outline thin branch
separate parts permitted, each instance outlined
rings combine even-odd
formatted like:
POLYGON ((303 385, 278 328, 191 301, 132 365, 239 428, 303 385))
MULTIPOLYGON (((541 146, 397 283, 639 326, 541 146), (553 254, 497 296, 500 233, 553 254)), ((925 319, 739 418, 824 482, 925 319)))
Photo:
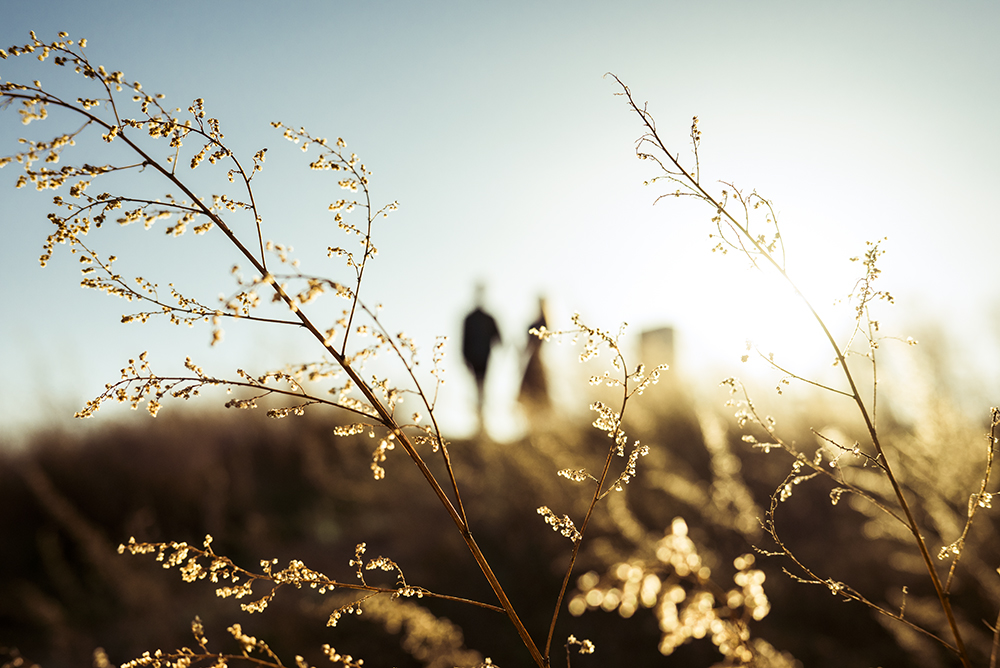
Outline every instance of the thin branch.
POLYGON ((784 367, 775 362, 771 355, 766 355, 758 348, 754 346, 755 350, 761 358, 775 369, 783 373, 787 376, 814 386, 849 398, 853 398, 851 394, 843 391, 809 379, 792 372, 784 367))
POLYGON ((436 419, 436 415, 426 393, 422 388, 412 364, 406 360, 405 356, 394 340, 388 333, 375 313, 362 303, 358 302, 361 307, 372 319, 403 365, 417 390, 417 394, 425 406, 432 424, 434 436, 442 453, 443 459, 449 479, 451 482, 459 512, 465 525, 468 526, 468 520, 462 499, 457 478, 454 471, 446 441, 443 437, 436 419))
MULTIPOLYGON (((467 522, 454 506, 443 489, 406 434, 392 416, 392 411, 384 405, 348 362, 343 351, 339 351, 326 341, 326 337, 298 306, 294 299, 275 281, 267 279, 271 276, 265 265, 263 256, 258 259, 244 244, 223 219, 202 202, 176 174, 176 158, 169 169, 153 158, 125 133, 120 133, 121 123, 117 116, 115 125, 108 123, 86 109, 49 96, 44 102, 56 104, 82 116, 107 131, 110 138, 120 140, 171 183, 182 191, 200 212, 210 219, 252 265, 264 281, 271 285, 279 301, 284 302, 301 323, 338 363, 374 410, 380 423, 392 433, 424 477, 455 524, 470 551, 535 662, 541 668, 549 665, 536 646, 472 535, 467 522)), ((35 99, 38 97, 16 94, 6 87, 2 93, 6 98, 23 99, 35 99)), ((369 235, 366 239, 364 264, 372 248, 369 235)), ((73 54, 85 63, 86 59, 81 55, 73 54)))
POLYGON ((995 407, 991 409, 991 424, 988 436, 989 442, 984 475, 978 492, 969 501, 967 519, 961 535, 953 544, 958 551, 954 556, 945 585, 945 591, 950 593, 951 587, 956 570, 963 551, 964 544, 978 510, 987 496, 987 489, 991 473, 997 441, 997 429, 1000 424, 1000 409, 995 407))
POLYGON ((609 448, 601 475, 595 486, 593 495, 582 523, 578 530, 578 536, 574 542, 569 562, 558 593, 547 636, 545 648, 545 656, 549 657, 556 626, 562 607, 563 602, 586 531, 598 501, 603 497, 604 488, 613 459, 618 449, 617 439, 630 395, 628 388, 628 368, 620 351, 615 347, 617 358, 624 377, 622 385, 622 402, 615 429, 609 436, 612 442, 609 448))
POLYGON ((852 398, 865 423, 875 451, 884 464, 884 470, 907 521, 907 525, 913 536, 955 640, 954 650, 959 656, 965 668, 971 668, 966 648, 948 596, 942 584, 927 546, 902 488, 885 456, 874 422, 857 387, 842 350, 823 319, 776 259, 750 234, 749 230, 732 216, 718 200, 705 190, 668 149, 660 138, 645 106, 640 108, 633 98, 630 90, 616 75, 610 74, 619 85, 630 106, 640 118, 648 131, 638 141, 639 145, 650 144, 667 156, 679 174, 692 183, 702 199, 716 209, 717 215, 723 216, 779 274, 794 291, 810 312, 835 353, 851 391, 852 398))

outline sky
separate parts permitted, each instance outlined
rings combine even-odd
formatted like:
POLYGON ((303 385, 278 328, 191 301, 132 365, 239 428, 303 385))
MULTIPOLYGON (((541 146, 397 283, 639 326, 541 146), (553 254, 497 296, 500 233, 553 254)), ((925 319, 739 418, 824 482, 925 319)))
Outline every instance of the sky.
MULTIPOLYGON (((791 275, 841 336, 850 331, 849 308, 833 304, 853 289, 866 241, 885 238, 881 283, 897 304, 878 313, 887 334, 948 341, 954 374, 982 407, 1000 402, 1000 217, 988 199, 1000 178, 1000 49, 994 35, 1000 7, 990 2, 546 2, 228 1, 154 3, 94 0, 84 3, 0 0, 0 48, 27 42, 29 29, 48 42, 60 31, 88 40, 89 57, 185 109, 198 96, 245 160, 261 147, 270 149, 258 185, 267 238, 292 245, 310 270, 344 278, 320 251, 342 242, 325 206, 342 195, 328 175, 311 174, 305 156, 269 125, 272 120, 344 140, 371 170, 374 200, 401 206, 374 231, 379 254, 367 273, 362 297, 382 304, 385 327, 413 335, 428 360, 436 336, 449 336, 439 418, 450 435, 474 429, 472 383, 459 358, 461 318, 472 308, 475 283, 486 284, 486 308, 497 318, 504 340, 490 371, 488 427, 500 439, 524 427, 514 402, 521 350, 541 294, 548 299, 550 327, 567 326, 574 311, 605 330, 627 321, 631 341, 643 330, 672 325, 678 336, 673 371, 705 395, 725 376, 768 374, 740 362, 747 338, 804 373, 825 373, 831 355, 807 314, 772 277, 758 274, 737 256, 711 253, 711 211, 690 201, 656 200, 663 188, 643 185, 656 171, 634 155, 642 128, 608 72, 616 74, 649 109, 672 150, 687 156, 692 115, 700 117, 702 181, 726 181, 769 198, 778 213, 791 275)), ((0 430, 9 436, 62 422, 113 379, 127 360, 146 349, 161 374, 178 370, 186 355, 217 376, 245 367, 255 372, 316 357, 308 341, 278 328, 228 327, 224 344, 211 349, 209 329, 119 324, 129 305, 78 287, 78 268, 67 252, 38 267, 51 194, 15 189, 16 165, 0 170, 0 279, 7 288, 0 324, 0 430)), ((137 271, 163 285, 173 281, 209 301, 234 289, 227 271, 234 260, 219 235, 176 239, 136 227, 104 230, 91 240, 102 252, 121 252, 123 271, 137 271)), ((58 118, 24 128, 11 108, 0 111, 0 156, 16 152, 18 137, 56 134, 58 118)), ((63 83, 51 64, 23 58, 0 61, 0 79, 63 83)), ((547 354, 571 399, 578 374, 561 348, 547 354)))

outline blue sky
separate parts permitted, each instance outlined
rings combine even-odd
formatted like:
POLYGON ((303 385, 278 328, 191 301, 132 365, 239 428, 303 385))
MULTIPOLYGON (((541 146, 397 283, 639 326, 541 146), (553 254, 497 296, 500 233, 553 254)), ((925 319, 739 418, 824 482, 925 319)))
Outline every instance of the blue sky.
MULTIPOLYGON (((641 184, 654 173, 633 155, 640 128, 605 72, 615 72, 651 110, 676 151, 686 151, 691 115, 700 116, 704 178, 730 181, 774 200, 788 249, 790 272, 834 322, 843 323, 830 304, 850 291, 858 269, 846 259, 863 251, 865 241, 887 236, 883 285, 897 296, 897 306, 881 315, 892 333, 907 335, 929 324, 946 332, 957 352, 958 374, 995 404, 1000 367, 999 216, 989 202, 1000 176, 1000 49, 994 37, 1000 11, 994 3, 864 2, 505 2, 177 2, 162 4, 97 0, 85 3, 0 0, 0 47, 24 43, 33 28, 44 41, 62 30, 87 39, 90 57, 184 107, 200 96, 238 151, 270 150, 260 186, 270 239, 292 244, 305 259, 338 240, 325 209, 339 190, 307 171, 305 158, 268 125, 273 119, 329 137, 342 136, 372 171, 375 200, 401 203, 376 236, 380 252, 365 289, 370 299, 384 303, 388 329, 408 331, 428 352, 436 335, 448 335, 454 345, 477 280, 488 283, 488 300, 509 345, 499 352, 490 419, 497 434, 517 432, 510 402, 517 355, 540 293, 549 296, 555 325, 577 310, 592 324, 612 329, 627 320, 633 333, 668 324, 679 328, 677 372, 711 385, 727 375, 751 373, 738 362, 747 337, 805 367, 828 356, 805 315, 736 257, 710 254, 708 210, 670 200, 651 206, 658 192, 641 184)), ((252 359, 258 370, 314 356, 303 339, 283 339, 283 331, 229 328, 224 347, 210 350, 208 330, 118 324, 126 305, 76 287, 79 275, 67 253, 43 270, 37 267, 50 196, 12 188, 18 172, 12 166, 0 171, 0 277, 7 289, 0 341, 7 381, 0 389, 0 419, 6 428, 52 423, 100 391, 129 357, 147 349, 165 374, 189 356, 220 376, 252 359)), ((229 289, 222 247, 201 238, 174 241, 130 227, 93 239, 99 248, 118 245, 163 284, 177 279, 209 300, 229 289)), ((446 426, 457 435, 469 428, 470 386, 454 346, 441 410, 446 426)), ((52 65, 21 59, 0 61, 3 80, 55 80, 52 65)), ((12 153, 24 132, 50 133, 45 123, 23 129, 12 110, 0 111, 0 155, 12 153)))

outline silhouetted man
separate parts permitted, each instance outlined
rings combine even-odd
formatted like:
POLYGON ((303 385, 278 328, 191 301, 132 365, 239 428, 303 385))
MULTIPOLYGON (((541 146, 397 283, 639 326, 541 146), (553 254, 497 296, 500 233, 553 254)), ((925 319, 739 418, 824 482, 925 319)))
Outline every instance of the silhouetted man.
POLYGON ((477 410, 481 428, 483 423, 484 385, 490 353, 493 345, 500 342, 500 333, 494 318, 483 310, 482 305, 484 287, 480 284, 476 289, 476 308, 467 315, 464 321, 462 350, 465 361, 475 378, 477 387, 477 410))

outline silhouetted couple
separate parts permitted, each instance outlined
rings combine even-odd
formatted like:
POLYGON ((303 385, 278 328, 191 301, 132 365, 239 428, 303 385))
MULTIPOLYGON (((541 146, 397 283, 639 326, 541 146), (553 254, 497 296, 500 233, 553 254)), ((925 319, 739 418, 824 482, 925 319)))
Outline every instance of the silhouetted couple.
MULTIPOLYGON (((463 356, 467 365, 475 379, 477 391, 477 414, 481 430, 483 426, 484 388, 488 365, 493 346, 501 342, 501 335, 495 319, 483 309, 484 286, 480 284, 476 287, 475 298, 475 309, 464 319, 462 346, 463 356)), ((545 372, 540 353, 541 340, 530 334, 524 355, 526 360, 522 363, 524 371, 519 396, 521 402, 525 407, 548 406, 548 393, 545 372)), ((544 299, 539 299, 539 315, 529 328, 539 329, 545 326, 544 299)))

